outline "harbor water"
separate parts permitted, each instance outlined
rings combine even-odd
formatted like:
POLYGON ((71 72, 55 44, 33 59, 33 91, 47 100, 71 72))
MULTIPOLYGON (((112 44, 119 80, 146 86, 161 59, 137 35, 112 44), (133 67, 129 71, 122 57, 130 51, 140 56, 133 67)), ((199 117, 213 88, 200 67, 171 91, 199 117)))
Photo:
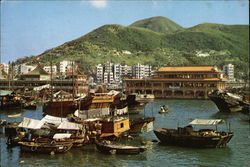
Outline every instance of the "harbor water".
MULTIPOLYGON (((138 167, 165 167, 169 166, 174 167, 250 167, 250 146, 249 121, 246 121, 243 114, 239 113, 230 114, 226 113, 220 113, 214 103, 209 100, 171 100, 163 99, 161 100, 156 100, 147 104, 143 110, 138 115, 129 115, 129 117, 134 117, 153 116, 156 118, 154 124, 154 129, 164 128, 175 128, 178 126, 185 126, 195 118, 216 119, 224 119, 227 123, 218 126, 218 130, 228 130, 229 128, 234 132, 234 136, 225 148, 201 149, 197 149, 162 145, 157 142, 152 142, 152 140, 158 140, 152 131, 138 134, 132 141, 129 141, 130 144, 144 144, 147 148, 146 152, 136 155, 109 155, 98 152, 94 145, 90 145, 79 148, 75 148, 63 154, 57 154, 53 155, 45 154, 39 154, 25 153, 21 152, 19 147, 8 148, 6 144, 7 139, 3 133, 3 129, 1 129, 0 138, 1 158, 0 156, 1 167, 14 167, 18 166, 22 167, 37 166, 53 167, 57 166, 92 167, 131 167, 129 166, 138 167), (159 114, 160 108, 163 105, 168 105, 170 112, 165 114, 159 114)), ((34 110, 0 110, 0 119, 10 122, 21 121, 23 117, 38 119, 42 119, 42 108, 41 106, 34 110), (8 115, 21 113, 21 117, 17 118, 8 118, 8 115)))

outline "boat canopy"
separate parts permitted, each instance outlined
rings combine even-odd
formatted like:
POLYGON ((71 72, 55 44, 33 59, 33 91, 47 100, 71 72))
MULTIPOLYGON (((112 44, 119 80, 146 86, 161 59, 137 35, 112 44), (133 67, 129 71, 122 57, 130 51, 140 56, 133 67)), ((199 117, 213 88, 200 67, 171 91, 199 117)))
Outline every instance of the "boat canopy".
POLYGON ((76 99, 73 99, 76 101, 81 100, 87 97, 87 94, 83 94, 83 95, 76 99))
POLYGON ((120 109, 116 109, 115 113, 118 115, 123 115, 128 113, 128 107, 127 107, 120 109))
POLYGON ((71 94, 65 91, 61 90, 53 94, 54 97, 67 96, 71 95, 71 94))
POLYGON ((106 94, 112 96, 113 95, 117 95, 121 93, 119 91, 112 90, 106 94))
POLYGON ((41 129, 41 128, 44 124, 45 122, 40 120, 32 119, 24 117, 23 120, 18 126, 19 127, 30 129, 41 129))
POLYGON ((92 122, 101 121, 103 119, 101 118, 88 118, 90 119, 85 119, 84 122, 92 122))
POLYGON ((42 119, 42 121, 50 123, 57 125, 58 125, 62 122, 68 122, 67 118, 58 117, 47 115, 42 119))
POLYGON ((46 84, 41 86, 35 87, 32 89, 35 91, 41 91, 41 90, 46 88, 50 88, 50 84, 46 84))
POLYGON ((78 130, 82 129, 83 125, 71 122, 61 122, 59 126, 58 125, 57 129, 72 130, 78 130))
POLYGON ((0 90, 0 96, 8 96, 14 94, 14 92, 9 90, 0 90))
POLYGON ((105 116, 110 115, 110 108, 99 108, 97 109, 81 110, 76 110, 74 113, 75 116, 81 118, 85 119, 90 118, 94 118, 101 117, 105 116))
POLYGON ((65 133, 56 133, 53 137, 53 139, 59 139, 70 138, 71 136, 71 134, 65 133))
POLYGON ((224 120, 220 119, 194 119, 193 121, 188 124, 193 125, 216 125, 222 123, 224 123, 224 120))

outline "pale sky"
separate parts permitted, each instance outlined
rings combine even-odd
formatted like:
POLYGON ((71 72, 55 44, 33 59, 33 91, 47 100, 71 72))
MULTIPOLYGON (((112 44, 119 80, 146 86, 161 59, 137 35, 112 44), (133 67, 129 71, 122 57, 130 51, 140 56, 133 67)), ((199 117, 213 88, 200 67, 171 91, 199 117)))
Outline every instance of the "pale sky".
POLYGON ((17 58, 40 54, 47 50, 60 45, 64 43, 75 39, 105 24, 119 24, 127 26, 138 20, 156 16, 163 16, 168 18, 180 25, 184 27, 191 27, 206 22, 232 25, 233 24, 245 24, 249 25, 249 3, 247 0, 207 1, 186 0, 170 1, 156 1, 152 0, 140 1, 132 0, 134 1, 111 1, 103 0, 94 1, 90 0, 82 1, 68 1, 64 0, 52 1, 6 1, 1 1, 1 56, 0 63, 17 60, 17 58))

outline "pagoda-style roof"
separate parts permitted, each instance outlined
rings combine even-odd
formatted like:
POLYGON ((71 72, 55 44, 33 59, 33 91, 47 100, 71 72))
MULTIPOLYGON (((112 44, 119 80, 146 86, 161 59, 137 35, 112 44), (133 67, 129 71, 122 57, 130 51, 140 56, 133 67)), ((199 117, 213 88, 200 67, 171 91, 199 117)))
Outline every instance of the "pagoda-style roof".
POLYGON ((169 67, 163 67, 161 68, 157 71, 155 72, 219 72, 217 68, 213 66, 173 66, 169 67))
POLYGON ((26 74, 23 75, 49 75, 49 73, 48 73, 44 70, 40 64, 38 64, 36 68, 28 73, 26 74))
POLYGON ((148 81, 227 81, 227 79, 225 78, 151 78, 149 79, 123 79, 126 81, 141 81, 145 82, 148 81))

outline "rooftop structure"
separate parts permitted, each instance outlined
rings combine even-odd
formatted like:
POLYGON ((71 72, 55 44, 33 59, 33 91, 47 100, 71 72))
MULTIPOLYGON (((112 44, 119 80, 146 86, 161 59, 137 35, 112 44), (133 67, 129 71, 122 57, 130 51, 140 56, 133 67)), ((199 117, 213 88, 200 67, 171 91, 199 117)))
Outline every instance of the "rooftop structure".
POLYGON ((22 74, 21 77, 22 80, 48 80, 50 79, 50 75, 44 70, 40 64, 39 63, 35 69, 31 71, 26 74, 22 74))

